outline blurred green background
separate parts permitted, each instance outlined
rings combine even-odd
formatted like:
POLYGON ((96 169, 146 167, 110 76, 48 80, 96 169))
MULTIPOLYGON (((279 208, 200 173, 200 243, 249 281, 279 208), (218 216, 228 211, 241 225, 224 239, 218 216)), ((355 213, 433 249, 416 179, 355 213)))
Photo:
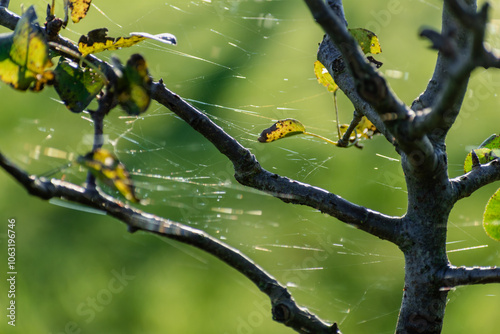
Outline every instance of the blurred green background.
MULTIPOLYGON (((213 120, 253 152, 267 170, 324 188, 358 204, 392 215, 403 215, 406 209, 405 188, 396 153, 381 136, 365 143, 365 149, 340 149, 313 139, 298 136, 270 144, 257 143, 258 134, 279 118, 299 118, 311 131, 335 139, 335 119, 332 96, 317 83, 312 70, 318 44, 323 35, 301 0, 242 1, 194 0, 125 2, 96 0, 87 17, 79 25, 71 24, 63 34, 73 40, 95 28, 107 27, 113 37, 136 31, 176 34, 179 42, 175 47, 147 41, 133 48, 99 54, 106 61, 114 54, 123 61, 137 51, 146 57, 154 80, 163 79, 168 87, 211 116, 213 120)), ((0 232, 2 277, 7 273, 6 245, 7 219, 16 218, 17 265, 16 328, 6 325, 6 279, 2 279, 0 297, 2 312, 0 333, 292 333, 290 329, 272 321, 267 297, 236 271, 194 248, 145 233, 128 234, 123 223, 102 215, 64 207, 62 202, 47 202, 31 197, 5 173, 0 171, 0 232)), ((230 163, 205 140, 165 108, 154 102, 146 114, 132 119, 117 109, 106 119, 107 148, 113 149, 134 174, 140 197, 152 199, 147 211, 204 230, 246 253, 290 289, 298 303, 326 320, 339 322, 344 333, 393 333, 403 290, 404 260, 396 247, 306 207, 293 206, 235 183, 230 163)), ((71 114, 50 87, 39 93, 21 93, 3 84, 0 88, 0 151, 31 173, 43 174, 90 150, 93 130, 87 114, 71 114)), ((440 28, 440 1, 393 0, 388 2, 364 1, 343 1, 350 26, 369 28, 379 35, 384 53, 376 56, 394 91, 408 104, 424 89, 432 73, 436 55, 417 34, 422 27, 440 28)), ((478 69, 473 74, 462 113, 447 140, 451 177, 460 175, 465 154, 491 134, 499 132, 500 73, 478 69)), ((499 265, 499 245, 486 236, 480 224, 485 204, 499 184, 488 186, 457 205, 450 217, 448 244, 453 265, 499 265)), ((500 287, 492 285, 460 288, 450 293, 443 333, 495 333, 500 299, 500 287)), ((494 0, 488 40, 492 47, 500 49, 500 12, 494 10, 500 1, 494 0)), ((75 165, 54 176, 80 184, 85 180, 85 171, 75 165)), ((340 122, 348 123, 353 110, 348 100, 339 93, 340 122)), ((47 1, 34 1, 42 23, 47 1)), ((21 13, 19 2, 12 1, 10 10, 21 13)), ((62 15, 62 1, 57 1, 57 14, 62 15)))

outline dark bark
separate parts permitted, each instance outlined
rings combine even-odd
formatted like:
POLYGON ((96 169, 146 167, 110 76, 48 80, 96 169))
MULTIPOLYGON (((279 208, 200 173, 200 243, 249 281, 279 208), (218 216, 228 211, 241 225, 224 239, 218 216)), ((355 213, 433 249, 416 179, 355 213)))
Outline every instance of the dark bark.
POLYGON ((340 88, 352 101, 357 111, 362 113, 381 129, 391 144, 395 145, 400 154, 408 192, 408 208, 401 224, 402 243, 397 243, 405 256, 405 283, 403 297, 396 333, 441 333, 449 286, 487 282, 498 282, 498 270, 486 268, 479 270, 458 269, 451 266, 446 253, 446 242, 448 215, 458 199, 465 197, 486 184, 499 180, 500 176, 498 159, 485 166, 476 165, 470 173, 449 181, 447 159, 444 140, 459 113, 470 74, 475 67, 496 64, 497 60, 483 48, 483 44, 488 5, 476 14, 476 1, 467 1, 465 5, 453 0, 445 1, 443 9, 443 31, 439 33, 424 30, 423 35, 430 37, 434 47, 440 51, 434 74, 426 90, 413 104, 413 111, 401 105, 384 80, 366 60, 347 31, 341 0, 328 0, 329 7, 321 0, 305 0, 315 19, 327 34, 320 46, 318 58, 327 68, 340 88))

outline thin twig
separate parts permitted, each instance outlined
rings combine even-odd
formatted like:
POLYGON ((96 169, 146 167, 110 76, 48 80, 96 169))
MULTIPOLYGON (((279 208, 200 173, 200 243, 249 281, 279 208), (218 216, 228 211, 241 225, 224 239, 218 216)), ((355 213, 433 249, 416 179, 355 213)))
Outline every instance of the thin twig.
POLYGON ((333 92, 334 108, 335 112, 336 120, 337 133, 339 142, 338 145, 342 147, 341 144, 341 134, 339 117, 337 100, 337 96, 336 94, 338 89, 333 92))
POLYGON ((481 284, 496 283, 500 283, 500 268, 494 267, 459 267, 449 266, 444 273, 442 280, 443 284, 443 288, 452 288, 457 286, 470 285, 481 284))
MULTIPOLYGON (((355 110, 353 114, 353 118, 349 126, 344 134, 342 138, 339 138, 338 145, 341 147, 345 147, 349 146, 351 136, 353 132, 357 132, 355 130, 356 128, 359 124, 362 119, 363 115, 356 110, 355 110)), ((355 144, 357 140, 357 134, 355 134, 356 138, 355 139, 355 144)))
POLYGON ((472 195, 476 191, 488 184, 498 181, 500 181, 500 159, 496 159, 486 164, 478 166, 476 166, 468 173, 450 180, 453 187, 453 196, 454 202, 472 195))

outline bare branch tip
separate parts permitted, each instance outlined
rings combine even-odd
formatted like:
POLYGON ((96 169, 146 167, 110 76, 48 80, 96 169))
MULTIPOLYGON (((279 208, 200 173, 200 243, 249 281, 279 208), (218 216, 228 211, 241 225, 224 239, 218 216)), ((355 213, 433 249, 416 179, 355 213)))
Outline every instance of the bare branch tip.
POLYGON ((474 149, 473 151, 472 149, 471 153, 472 165, 472 169, 475 169, 481 167, 481 164, 478 156, 474 149))

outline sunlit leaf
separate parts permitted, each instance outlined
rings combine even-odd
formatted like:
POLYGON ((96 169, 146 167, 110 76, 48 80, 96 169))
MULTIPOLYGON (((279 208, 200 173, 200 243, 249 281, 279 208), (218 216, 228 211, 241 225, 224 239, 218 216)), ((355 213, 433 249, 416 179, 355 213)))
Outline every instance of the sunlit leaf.
POLYGON ((90 7, 91 1, 93 0, 69 0, 69 7, 71 11, 71 16, 72 20, 74 23, 78 23, 79 21, 85 17, 90 7))
POLYGON ((297 120, 293 119, 284 119, 286 120, 281 120, 272 125, 270 128, 263 130, 258 139, 259 142, 265 143, 274 141, 285 137, 305 133, 305 128, 303 124, 297 120))
POLYGON ((330 92, 334 92, 339 89, 337 85, 334 81, 332 77, 328 71, 324 66, 318 59, 314 64, 314 72, 319 83, 326 87, 330 92))
POLYGON ((496 149, 500 148, 500 136, 495 134, 493 134, 482 143, 479 147, 481 148, 485 147, 486 148, 496 149))
POLYGON ((132 33, 130 37, 119 37, 115 38, 107 36, 108 28, 101 28, 90 31, 87 36, 83 35, 80 38, 78 44, 79 50, 84 58, 86 55, 106 51, 115 50, 126 47, 130 47, 146 39, 152 39, 168 44, 176 44, 175 36, 167 33, 157 35, 153 35, 146 33, 140 33, 136 32, 132 33))
POLYGON ((151 99, 150 95, 151 91, 152 80, 149 74, 146 61, 140 54, 133 54, 124 66, 115 58, 113 58, 114 68, 118 77, 118 81, 116 87, 116 94, 119 103, 126 112, 130 115, 137 115, 146 111, 150 103, 151 99))
POLYGON ((352 29, 349 29, 349 31, 354 38, 356 39, 362 50, 365 54, 369 53, 374 54, 382 53, 381 48, 377 35, 369 30, 362 28, 356 28, 352 29))
POLYGON ((497 241, 500 241, 500 189, 498 189, 494 195, 490 198, 486 206, 483 216, 483 226, 486 232, 489 236, 497 241))
MULTIPOLYGON (((491 161, 500 155, 500 136, 496 135, 492 135, 486 140, 481 144, 479 148, 474 150, 479 159, 479 163, 483 164, 487 163, 491 161)), ((464 172, 467 173, 472 170, 472 155, 473 154, 469 153, 466 158, 464 162, 464 172)))
POLYGON ((84 110, 102 89, 104 85, 104 81, 102 77, 92 69, 88 68, 83 68, 76 63, 62 57, 61 56, 58 65, 54 71, 55 75, 55 88, 60 97, 67 107, 73 112, 78 113, 84 110))
MULTIPOLYGON (((378 131, 371 121, 369 121, 364 115, 361 120, 355 129, 356 131, 351 134, 350 140, 352 141, 363 138, 364 139, 371 139, 375 134, 379 133, 378 131)), ((341 135, 344 135, 349 126, 349 124, 341 124, 340 127, 341 135)))
POLYGON ((77 162, 88 169, 95 177, 104 183, 116 189, 128 200, 132 202, 140 202, 135 193, 135 188, 126 167, 109 151, 105 149, 99 149, 77 158, 77 162))
POLYGON ((37 17, 32 5, 23 15, 17 24, 13 33, 4 34, 0 35, 0 79, 15 88, 21 90, 25 90, 29 88, 38 91, 42 89, 44 84, 50 82, 54 76, 52 72, 48 69, 53 65, 49 57, 49 48, 42 29, 36 23, 37 17))

